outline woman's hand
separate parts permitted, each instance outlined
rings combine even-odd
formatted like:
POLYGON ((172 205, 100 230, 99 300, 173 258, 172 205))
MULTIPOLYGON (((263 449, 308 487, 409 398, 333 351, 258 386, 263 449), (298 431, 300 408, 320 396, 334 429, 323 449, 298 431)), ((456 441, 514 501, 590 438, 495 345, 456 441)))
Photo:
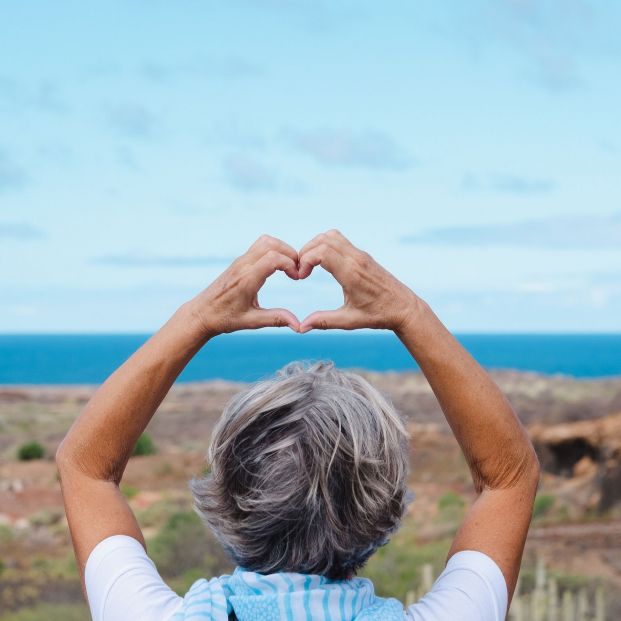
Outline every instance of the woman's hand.
POLYGON ((309 276, 315 266, 320 265, 334 276, 343 288, 344 304, 338 309, 330 311, 320 311, 312 313, 300 325, 299 332, 307 332, 313 329, 339 329, 380 328, 398 331, 423 302, 407 287, 381 266, 368 254, 355 247, 339 231, 331 230, 324 234, 320 234, 304 246, 299 253, 299 278, 303 279, 309 276))
POLYGON ((259 306, 258 292, 268 277, 278 270, 285 272, 291 279, 298 280, 298 254, 291 246, 280 240, 263 234, 246 253, 234 261, 212 284, 189 303, 193 316, 197 318, 206 337, 247 329, 288 326, 295 331, 299 331, 299 321, 290 311, 280 308, 264 309, 259 306))

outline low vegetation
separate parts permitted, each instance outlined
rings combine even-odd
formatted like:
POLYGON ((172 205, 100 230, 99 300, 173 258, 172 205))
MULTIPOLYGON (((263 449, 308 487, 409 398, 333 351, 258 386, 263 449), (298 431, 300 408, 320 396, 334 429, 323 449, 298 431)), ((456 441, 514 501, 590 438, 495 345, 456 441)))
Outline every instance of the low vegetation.
MULTIPOLYGON (((83 599, 63 509, 53 456, 56 445, 88 398, 91 390, 78 387, 28 390, 0 394, 0 480, 0 554, 0 621, 81 621, 90 618, 83 599)), ((232 564, 192 510, 192 500, 187 486, 188 478, 208 474, 203 453, 223 405, 238 389, 239 385, 209 384, 178 387, 136 445, 135 459, 130 459, 121 488, 135 512, 146 537, 149 551, 166 581, 177 593, 184 594, 196 579, 231 572, 232 564)), ((416 495, 402 526, 389 543, 378 550, 361 573, 374 581, 377 594, 411 602, 443 569, 451 539, 473 497, 468 468, 435 407, 418 375, 389 374, 372 379, 398 402, 412 427, 411 486, 416 495)), ((607 620, 621 619, 621 583, 618 571, 621 502, 602 514, 596 501, 599 488, 592 484, 582 496, 575 492, 576 479, 544 472, 533 512, 534 534, 525 553, 519 596, 522 601, 522 617, 510 616, 510 620, 530 621, 529 612, 541 604, 542 595, 537 593, 537 558, 542 557, 549 565, 544 590, 558 591, 558 621, 564 621, 564 605, 577 610, 587 602, 591 612, 604 591, 607 620)), ((496 374, 524 421, 560 422, 579 413, 585 419, 621 403, 621 382, 616 381, 578 382, 564 378, 538 378, 517 374, 496 374)), ((594 465, 581 461, 579 471, 589 475, 594 465)), ((541 621, 550 621, 546 615, 535 617, 541 621)))
POLYGON ((138 439, 134 448, 133 452, 133 456, 140 456, 151 455, 156 453, 156 448, 154 443, 151 437, 147 433, 143 433, 138 439))
POLYGON ((18 449, 17 454, 19 461, 27 461, 39 459, 43 458, 45 454, 45 449, 39 442, 35 441, 31 441, 22 445, 18 449))
POLYGON ((535 500, 533 511, 533 519, 538 519, 547 515, 551 510, 555 504, 556 500, 555 496, 551 494, 538 494, 535 500))

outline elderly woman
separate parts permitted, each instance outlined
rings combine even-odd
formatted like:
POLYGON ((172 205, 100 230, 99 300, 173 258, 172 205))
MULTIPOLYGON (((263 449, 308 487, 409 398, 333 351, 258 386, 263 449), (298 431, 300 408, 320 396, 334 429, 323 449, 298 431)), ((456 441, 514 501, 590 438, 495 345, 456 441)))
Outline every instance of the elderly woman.
POLYGON ((264 621, 397 621, 503 621, 515 586, 539 476, 537 459, 525 431, 501 392, 419 297, 339 233, 333 230, 314 239, 298 252, 283 242, 264 235, 200 295, 181 307, 165 325, 100 387, 63 441, 56 455, 69 525, 86 595, 95 621, 215 620, 264 621), (427 595, 407 608, 395 599, 375 596, 371 582, 355 574, 397 528, 406 506, 407 453, 406 430, 392 406, 360 376, 339 371, 329 364, 289 365, 273 378, 245 389, 227 406, 212 437, 209 455, 212 473, 191 483, 196 509, 238 565, 232 575, 198 580, 182 599, 163 582, 146 552, 143 533, 118 487, 132 449, 179 373, 202 346, 216 335, 244 329, 287 325, 300 334, 313 329, 381 328, 393 330, 418 363, 434 391, 469 464, 477 494, 449 550, 446 567, 427 595), (293 279, 305 279, 318 264, 332 274, 344 289, 344 305, 337 310, 315 312, 301 323, 286 309, 260 309, 256 295, 268 276, 280 269, 293 279))

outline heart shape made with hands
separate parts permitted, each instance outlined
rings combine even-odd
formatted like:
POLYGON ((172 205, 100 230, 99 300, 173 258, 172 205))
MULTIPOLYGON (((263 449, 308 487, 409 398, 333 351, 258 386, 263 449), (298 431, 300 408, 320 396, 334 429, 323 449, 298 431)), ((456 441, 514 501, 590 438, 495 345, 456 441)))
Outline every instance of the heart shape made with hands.
POLYGON ((263 235, 247 253, 260 273, 260 281, 254 293, 254 308, 263 314, 261 323, 253 327, 278 326, 288 325, 295 332, 304 333, 314 329, 336 329, 383 328, 392 329, 400 323, 403 309, 414 293, 372 259, 368 254, 357 248, 338 231, 332 230, 315 237, 298 251, 279 239, 263 235), (292 312, 284 308, 263 309, 258 304, 258 292, 268 277, 280 270, 293 280, 306 280, 318 265, 334 277, 342 289, 343 303, 339 308, 312 312, 301 323, 292 312))
MULTIPOLYGON (((322 255, 327 253, 321 241, 328 233, 316 237, 298 251, 281 240, 268 236, 261 236, 238 261, 252 261, 252 270, 259 272, 260 279, 254 286, 256 293, 252 305, 260 315, 246 327, 280 327, 287 326, 296 333, 304 333, 314 329, 328 329, 328 324, 324 321, 315 325, 314 320, 320 314, 326 312, 336 312, 345 298, 344 290, 325 263, 322 255), (300 281, 309 279, 311 288, 319 280, 328 280, 340 286, 337 296, 333 296, 335 311, 319 311, 308 314, 309 308, 298 309, 308 316, 301 322, 291 306, 290 290, 285 281, 300 281), (281 307, 278 303, 285 290, 288 300, 286 307, 281 307), (313 248, 317 248, 309 258, 308 252, 313 248), (313 270, 318 265, 322 266, 323 270, 313 270), (258 302, 261 295, 261 304, 258 302)), ((328 307, 332 304, 326 299, 328 307)), ((322 300, 326 292, 322 291, 322 300)))
MULTIPOLYGON (((342 287, 327 270, 318 268, 313 270, 309 276, 303 279, 293 278, 278 270, 268 278, 257 295, 261 307, 268 308, 279 308, 283 307, 290 312, 299 324, 316 310, 321 309, 337 309, 343 305, 344 297, 342 287)), ((300 332, 296 327, 289 325, 296 332, 300 332)))

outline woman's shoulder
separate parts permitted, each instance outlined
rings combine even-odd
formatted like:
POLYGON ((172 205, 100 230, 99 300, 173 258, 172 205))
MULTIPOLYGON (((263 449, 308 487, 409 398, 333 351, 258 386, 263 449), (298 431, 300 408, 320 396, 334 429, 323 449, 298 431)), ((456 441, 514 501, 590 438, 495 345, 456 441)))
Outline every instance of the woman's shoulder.
POLYGON ((508 602, 508 593, 505 579, 500 569, 493 559, 482 552, 471 550, 456 552, 449 560, 444 570, 434 583, 430 591, 417 602, 406 609, 406 618, 410 621, 451 621, 457 618, 467 621, 504 621, 507 612, 508 602))

